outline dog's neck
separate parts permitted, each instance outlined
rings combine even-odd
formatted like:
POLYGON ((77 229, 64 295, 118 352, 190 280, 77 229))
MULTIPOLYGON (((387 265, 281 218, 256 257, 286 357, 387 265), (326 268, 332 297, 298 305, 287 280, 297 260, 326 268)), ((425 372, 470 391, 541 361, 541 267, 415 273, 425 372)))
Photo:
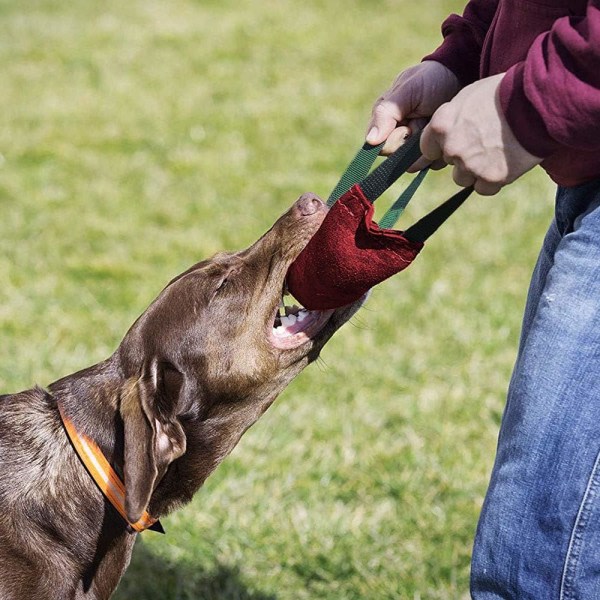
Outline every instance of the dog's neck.
MULTIPOLYGON (((4 477, 0 483, 0 494, 3 498, 3 508, 9 510, 14 519, 0 524, 0 538, 4 541, 0 556, 20 556, 21 548, 30 548, 33 563, 47 566, 56 578, 52 585, 57 587, 56 597, 72 597, 66 590, 78 588, 98 590, 97 597, 108 597, 126 566, 133 546, 134 536, 130 535, 120 517, 109 509, 94 483, 71 448, 66 434, 61 424, 57 406, 58 396, 76 414, 77 403, 86 403, 82 390, 93 389, 91 373, 88 369, 87 375, 78 374, 72 381, 57 382, 49 393, 37 388, 5 397, 0 414, 1 441, 0 450, 4 459, 4 477), (10 461, 12 451, 19 454, 21 463, 10 461), (23 427, 23 422, 34 426, 23 427)), ((106 376, 106 368, 98 367, 98 377, 106 376)), ((0 586, 0 597, 4 588, 0 586)), ((110 439, 105 432, 104 439, 110 439)))
MULTIPOLYGON (((127 379, 122 371, 117 354, 107 360, 54 382, 48 389, 52 396, 62 405, 62 409, 72 422, 77 431, 87 436, 97 444, 111 466, 123 481, 124 463, 124 435, 123 424, 119 411, 119 398, 127 379)), ((186 478, 191 483, 189 491, 180 485, 166 485, 155 491, 152 497, 148 508, 153 516, 159 517, 188 502, 205 478, 186 478), (181 493, 174 492, 181 489, 181 493)), ((174 476, 171 470, 179 471, 181 464, 169 469, 162 478, 170 482, 174 476)), ((86 472, 82 464, 81 469, 86 472)))
MULTIPOLYGON (((156 485, 146 508, 152 517, 160 518, 190 501, 195 493, 237 442, 245 430, 274 399, 278 393, 267 386, 264 390, 258 387, 254 394, 262 399, 263 407, 252 405, 252 410, 258 414, 251 416, 240 426, 235 415, 205 414, 201 412, 192 419, 187 419, 184 427, 187 443, 187 451, 172 463, 156 485)), ((124 470, 124 426, 119 410, 119 398, 129 379, 121 366, 119 355, 115 354, 105 361, 53 383, 49 388, 50 393, 62 404, 63 409, 79 431, 95 441, 109 462, 120 476, 124 470)))
POLYGON ((48 390, 56 400, 60 402, 66 415, 70 418, 78 431, 93 439, 113 466, 122 471, 123 464, 123 445, 122 424, 118 412, 119 389, 123 384, 123 377, 116 360, 112 357, 107 360, 59 380, 49 386, 48 390))

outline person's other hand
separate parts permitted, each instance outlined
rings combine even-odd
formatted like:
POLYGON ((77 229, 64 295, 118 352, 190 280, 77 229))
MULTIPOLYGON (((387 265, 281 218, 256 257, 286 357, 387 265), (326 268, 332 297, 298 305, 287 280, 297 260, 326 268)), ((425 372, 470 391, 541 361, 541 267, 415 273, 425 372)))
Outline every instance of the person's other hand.
POLYGON ((500 74, 480 80, 464 88, 449 102, 441 106, 434 114, 422 134, 420 145, 424 157, 430 161, 442 161, 453 166, 453 179, 460 186, 467 187, 472 185, 479 194, 492 195, 540 163, 542 159, 531 154, 520 145, 509 126, 500 107, 498 90, 504 74, 500 74))
MULTIPOLYGON (((447 67, 435 61, 425 61, 400 73, 390 88, 374 104, 367 131, 366 141, 373 145, 386 141, 381 153, 385 155, 390 154, 403 144, 405 140, 410 134, 423 128, 428 120, 441 105, 447 102, 459 92, 460 86, 458 79, 447 67)), ((416 166, 423 161, 421 160, 414 164, 416 166)))

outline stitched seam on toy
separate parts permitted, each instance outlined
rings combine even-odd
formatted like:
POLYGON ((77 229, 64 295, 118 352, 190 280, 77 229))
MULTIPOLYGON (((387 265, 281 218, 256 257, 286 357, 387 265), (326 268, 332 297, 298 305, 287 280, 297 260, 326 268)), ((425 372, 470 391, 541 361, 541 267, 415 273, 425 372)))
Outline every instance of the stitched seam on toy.
MULTIPOLYGON (((339 202, 338 206, 342 209, 343 209, 349 214, 354 217, 358 216, 357 215, 351 211, 349 207, 346 204, 339 202)), ((353 193, 352 197, 356 198, 353 193)))
POLYGON ((576 600, 574 586, 576 573, 575 572, 580 558, 583 539, 584 530, 590 519, 592 501, 597 497, 598 489, 600 485, 599 471, 600 465, 600 451, 597 456, 575 521, 564 564, 559 600, 576 600))
POLYGON ((388 249, 391 250, 404 264, 409 265, 411 264, 413 259, 408 260, 401 255, 397 250, 393 249, 388 249))
MULTIPOLYGON (((340 202, 339 207, 343 209, 347 212, 347 213, 353 217, 357 217, 361 218, 365 216, 363 215, 358 215, 351 210, 346 204, 340 202)), ((352 193, 352 197, 357 200, 360 201, 360 197, 352 193)), ((382 240, 378 239, 377 238, 377 243, 381 245, 382 244, 382 240)))

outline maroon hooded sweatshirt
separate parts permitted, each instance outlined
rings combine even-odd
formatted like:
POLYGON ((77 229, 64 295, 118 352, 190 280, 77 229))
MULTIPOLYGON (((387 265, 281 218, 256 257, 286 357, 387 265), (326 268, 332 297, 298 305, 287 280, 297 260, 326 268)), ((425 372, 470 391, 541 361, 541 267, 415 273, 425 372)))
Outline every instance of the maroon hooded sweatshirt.
POLYGON ((509 125, 521 145, 532 154, 544 159, 542 165, 556 183, 563 186, 574 186, 600 177, 600 0, 470 0, 462 16, 452 15, 442 24, 444 42, 435 52, 424 59, 441 62, 456 74, 463 86, 481 78, 506 72, 500 86, 500 103, 509 125))

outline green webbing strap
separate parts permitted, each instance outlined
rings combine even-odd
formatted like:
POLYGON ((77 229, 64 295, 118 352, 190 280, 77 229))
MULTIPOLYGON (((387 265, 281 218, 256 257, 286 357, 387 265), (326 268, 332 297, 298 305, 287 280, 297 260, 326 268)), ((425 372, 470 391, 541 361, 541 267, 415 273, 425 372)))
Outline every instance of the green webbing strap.
POLYGON ((391 229, 397 221, 407 205, 410 201, 427 173, 428 168, 425 168, 416 175, 408 186, 381 219, 378 226, 382 229, 391 229))
MULTIPOLYGON (((326 206, 330 207, 355 184, 360 183, 366 197, 372 202, 397 180, 420 155, 419 145, 420 137, 419 131, 391 155, 371 173, 369 172, 379 153, 384 144, 382 143, 376 146, 365 143, 352 160, 328 199, 326 206)), ((418 174, 407 188, 385 214, 380 224, 380 228, 392 228, 423 180, 427 170, 427 168, 418 174)))
POLYGON ((382 143, 376 146, 365 143, 350 163, 333 191, 332 191, 326 204, 330 207, 345 193, 354 185, 364 179, 368 174, 381 149, 384 144, 382 143))
MULTIPOLYGON (((364 195, 372 203, 391 186, 421 155, 419 147, 421 132, 417 132, 375 169, 369 173, 370 169, 383 145, 373 146, 365 143, 353 159, 327 201, 327 206, 330 207, 355 184, 359 183, 364 195)), ((439 227, 466 199, 474 191, 472 186, 461 190, 405 231, 404 235, 408 240, 423 242, 431 236, 439 227)), ((428 168, 421 170, 381 219, 378 226, 382 229, 392 228, 422 182, 428 170, 428 168)))

